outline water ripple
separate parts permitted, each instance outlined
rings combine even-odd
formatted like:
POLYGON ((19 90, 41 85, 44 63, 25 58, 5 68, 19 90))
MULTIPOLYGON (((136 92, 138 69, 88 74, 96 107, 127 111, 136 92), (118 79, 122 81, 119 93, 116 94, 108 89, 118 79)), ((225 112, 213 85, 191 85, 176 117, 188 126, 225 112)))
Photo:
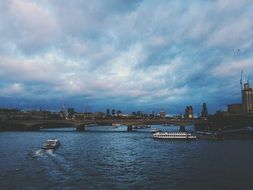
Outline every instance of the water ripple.
POLYGON ((19 133, 0 133, 0 148, 1 152, 0 163, 0 181, 3 189, 20 189, 21 186, 27 189, 68 189, 72 190, 79 189, 190 189, 249 189, 253 184, 251 177, 253 174, 253 164, 252 166, 253 154, 252 150, 253 141, 238 141, 229 140, 221 142, 197 140, 189 142, 185 141, 166 141, 152 140, 151 133, 145 132, 136 132, 132 133, 120 132, 115 133, 109 132, 94 132, 82 133, 70 132, 70 133, 58 131, 53 133, 44 131, 45 132, 19 133), (61 145, 58 150, 46 151, 39 149, 45 140, 52 137, 60 139, 61 145), (13 139, 10 143, 9 139, 13 139))

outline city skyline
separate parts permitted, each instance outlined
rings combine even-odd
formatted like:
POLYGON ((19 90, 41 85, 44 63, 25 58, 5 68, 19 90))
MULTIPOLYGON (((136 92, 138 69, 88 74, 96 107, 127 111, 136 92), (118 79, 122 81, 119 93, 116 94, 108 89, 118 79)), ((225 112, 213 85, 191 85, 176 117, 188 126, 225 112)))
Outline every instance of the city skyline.
POLYGON ((87 109, 94 111, 104 111, 108 108, 130 112, 140 110, 145 112, 158 111, 162 109, 171 114, 183 113, 186 106, 191 104, 195 115, 201 112, 201 106, 205 102, 210 113, 226 108, 228 104, 242 102, 240 87, 240 71, 244 70, 244 82, 249 80, 251 86, 253 66, 253 5, 250 0, 225 0, 205 1, 201 0, 179 1, 148 0, 144 1, 125 0, 91 1, 52 1, 2 0, 0 4, 0 78, 0 107, 38 108, 54 110, 59 110, 63 103, 80 111, 87 109))

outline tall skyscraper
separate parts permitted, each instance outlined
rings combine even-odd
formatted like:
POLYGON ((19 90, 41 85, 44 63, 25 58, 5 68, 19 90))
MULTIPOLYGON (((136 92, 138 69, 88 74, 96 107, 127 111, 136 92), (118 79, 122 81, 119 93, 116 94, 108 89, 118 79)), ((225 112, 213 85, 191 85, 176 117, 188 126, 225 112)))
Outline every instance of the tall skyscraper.
POLYGON ((207 117, 208 115, 208 113, 206 103, 203 103, 201 113, 201 117, 207 117))
POLYGON ((107 109, 106 112, 106 117, 109 117, 110 115, 110 109, 107 109))
POLYGON ((187 119, 192 119, 193 117, 193 110, 192 106, 186 106, 185 113, 184 117, 187 119))
POLYGON ((253 113, 253 93, 252 88, 250 88, 249 84, 249 80, 248 82, 244 84, 244 86, 242 90, 242 109, 243 113, 253 113))
POLYGON ((111 111, 113 117, 114 115, 115 117, 115 109, 112 109, 112 113, 111 111))

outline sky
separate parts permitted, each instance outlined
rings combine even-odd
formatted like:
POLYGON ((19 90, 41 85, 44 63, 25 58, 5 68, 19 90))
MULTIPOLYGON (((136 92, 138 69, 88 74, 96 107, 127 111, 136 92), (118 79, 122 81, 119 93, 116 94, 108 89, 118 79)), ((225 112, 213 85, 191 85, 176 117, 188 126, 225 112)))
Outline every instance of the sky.
POLYGON ((240 85, 241 70, 245 71, 242 79, 253 83, 253 5, 252 0, 145 0, 51 0, 0 0, 0 107, 18 107, 22 109, 39 109, 60 110, 61 106, 72 107, 79 111, 104 111, 108 108, 120 109, 124 112, 130 112, 140 110, 147 113, 154 111, 158 112, 162 109, 171 114, 178 114, 183 113, 186 105, 192 105, 195 115, 199 113, 204 101, 210 113, 220 110, 224 110, 228 104, 241 102, 240 85))

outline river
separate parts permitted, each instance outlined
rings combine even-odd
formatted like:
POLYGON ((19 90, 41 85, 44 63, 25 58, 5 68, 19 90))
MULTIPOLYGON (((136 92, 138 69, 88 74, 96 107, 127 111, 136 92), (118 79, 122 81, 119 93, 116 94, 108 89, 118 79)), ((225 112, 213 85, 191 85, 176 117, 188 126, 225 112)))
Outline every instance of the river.
MULTIPOLYGON (((220 189, 253 189, 253 140, 232 139, 221 141, 201 140, 199 139, 190 141, 156 140, 153 139, 149 129, 145 129, 132 132, 126 132, 126 127, 113 128, 109 127, 96 127, 90 128, 85 132, 75 132, 73 128, 69 128, 53 130, 47 130, 39 132, 0 132, 0 183, 1 189, 23 189, 27 190, 40 189, 68 190, 91 189, 97 190, 102 189, 220 189), (61 146, 56 150, 46 151, 39 149, 48 138, 58 138, 61 142, 61 146)), ((151 126, 163 130, 178 130, 176 126, 169 127, 157 126, 151 126)))

